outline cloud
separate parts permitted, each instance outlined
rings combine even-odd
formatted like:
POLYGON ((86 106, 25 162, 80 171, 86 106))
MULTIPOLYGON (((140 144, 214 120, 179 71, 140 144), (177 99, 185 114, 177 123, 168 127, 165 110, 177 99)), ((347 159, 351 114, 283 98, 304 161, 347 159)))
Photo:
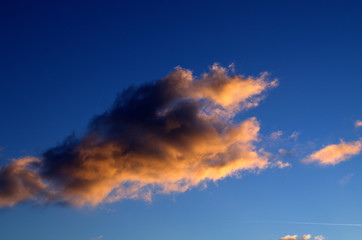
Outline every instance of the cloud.
POLYGON ((339 180, 339 184, 341 185, 345 185, 349 183, 351 178, 355 175, 352 173, 350 173, 348 174, 341 179, 339 180))
POLYGON ((291 139, 297 140, 300 134, 300 132, 294 131, 290 136, 291 139))
POLYGON ((283 162, 279 160, 277 161, 275 161, 275 163, 273 165, 281 169, 284 168, 293 166, 291 164, 287 162, 283 162))
POLYGON ((38 173, 38 167, 35 165, 39 164, 39 159, 32 157, 26 157, 21 159, 12 161, 9 165, 3 166, 0 169, 0 206, 12 206, 18 202, 37 198, 43 194, 46 190, 47 186, 42 182, 41 178, 38 173))
POLYGON ((100 236, 93 237, 89 240, 98 240, 103 239, 103 235, 98 235, 100 236))
POLYGON ((283 132, 279 130, 279 131, 272 132, 269 137, 271 140, 276 140, 280 138, 282 136, 283 132))
MULTIPOLYGON (((279 239, 282 240, 308 240, 312 238, 311 234, 306 234, 298 238, 298 235, 287 235, 279 239)), ((324 239, 323 236, 319 235, 321 236, 317 236, 313 239, 319 240, 323 240, 324 239), (323 238, 320 238, 321 237, 323 238)))
POLYGON ((362 224, 358 223, 332 223, 314 222, 301 222, 283 221, 264 221, 262 222, 279 223, 290 224, 307 225, 313 225, 330 226, 336 226, 353 227, 362 227, 362 224))
POLYGON ((303 236, 298 239, 300 240, 306 240, 311 239, 311 235, 309 234, 305 234, 307 235, 303 235, 303 236))
POLYGON ((362 148, 362 141, 360 140, 352 142, 343 142, 341 139, 341 143, 336 145, 332 144, 327 146, 320 150, 315 152, 311 155, 302 161, 306 163, 309 163, 316 162, 321 165, 335 165, 343 161, 345 161, 352 157, 352 156, 356 155, 360 153, 362 148))
POLYGON ((319 236, 315 236, 314 239, 317 240, 323 240, 326 238, 324 236, 320 235, 319 236))
POLYGON ((123 199, 144 199, 150 202, 154 194, 168 194, 174 192, 184 192, 207 181, 215 181, 238 174, 242 171, 258 171, 271 167, 286 167, 282 162, 276 163, 261 149, 257 149, 255 144, 258 140, 259 122, 253 117, 238 123, 233 123, 233 117, 239 111, 257 106, 263 98, 263 93, 268 89, 277 85, 277 81, 268 81, 266 72, 255 78, 238 75, 229 76, 228 70, 216 64, 199 78, 195 78, 190 71, 179 67, 161 80, 138 87, 130 87, 119 95, 112 108, 92 120, 85 135, 80 138, 71 135, 61 144, 44 152, 39 158, 30 158, 15 160, 9 165, 1 168, 0 185, 0 206, 11 206, 18 202, 41 199, 80 207, 86 205, 95 206, 101 203, 117 201, 123 199), (45 188, 48 195, 43 196, 45 188))
POLYGON ((281 156, 286 157, 290 157, 294 155, 294 152, 285 150, 286 149, 279 149, 278 152, 281 156))
POLYGON ((290 236, 292 235, 287 235, 279 239, 282 240, 297 240, 298 235, 297 237, 297 235, 290 236))
POLYGON ((357 128, 362 126, 362 121, 358 120, 355 122, 355 127, 357 128))

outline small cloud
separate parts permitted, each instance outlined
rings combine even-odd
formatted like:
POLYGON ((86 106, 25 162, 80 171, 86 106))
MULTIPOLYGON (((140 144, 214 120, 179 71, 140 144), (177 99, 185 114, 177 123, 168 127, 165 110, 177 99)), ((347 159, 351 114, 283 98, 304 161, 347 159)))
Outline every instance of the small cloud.
MULTIPOLYGON (((279 239, 282 240, 308 240, 312 238, 312 235, 310 234, 306 234, 298 238, 298 235, 287 235, 279 239)), ((321 240, 326 239, 321 235, 314 237, 315 240, 321 240)))
POLYGON ((324 236, 320 235, 319 236, 315 236, 314 239, 317 240, 323 240, 326 238, 324 236))
POLYGON ((281 156, 286 157, 290 157, 294 155, 294 153, 290 151, 288 151, 284 149, 279 149, 278 151, 281 156))
POLYGON ((233 74, 235 74, 235 63, 231 63, 228 67, 233 74))
POLYGON ((303 236, 298 239, 300 240, 307 240, 311 239, 311 235, 309 234, 305 234, 307 235, 303 235, 303 236))
POLYGON ((344 142, 342 139, 340 144, 332 144, 325 147, 320 150, 315 152, 301 162, 309 163, 316 162, 321 165, 335 165, 343 161, 345 161, 352 157, 352 156, 356 155, 360 153, 362 149, 362 140, 358 140, 353 142, 344 142))
POLYGON ((108 213, 112 213, 116 212, 116 209, 105 206, 101 206, 100 209, 108 213))
POLYGON ((274 165, 280 169, 288 167, 291 167, 292 165, 290 163, 286 162, 285 163, 279 160, 275 162, 274 165))
POLYGON ((98 240, 103 239, 103 235, 98 235, 100 236, 93 237, 89 240, 98 240))
POLYGON ((292 235, 287 235, 279 239, 282 240, 297 240, 298 235, 297 237, 297 235, 290 236, 292 235))
POLYGON ((282 137, 283 132, 279 130, 278 131, 272 132, 269 137, 269 138, 273 140, 277 140, 280 139, 281 135, 282 137))
POLYGON ((355 123, 355 127, 357 128, 362 126, 362 121, 361 120, 357 120, 355 123))
POLYGON ((294 131, 290 136, 289 138, 296 140, 297 140, 300 134, 300 132, 294 131))
POLYGON ((339 180, 339 184, 341 185, 345 185, 349 183, 351 178, 355 175, 352 173, 350 173, 348 174, 341 179, 339 180))

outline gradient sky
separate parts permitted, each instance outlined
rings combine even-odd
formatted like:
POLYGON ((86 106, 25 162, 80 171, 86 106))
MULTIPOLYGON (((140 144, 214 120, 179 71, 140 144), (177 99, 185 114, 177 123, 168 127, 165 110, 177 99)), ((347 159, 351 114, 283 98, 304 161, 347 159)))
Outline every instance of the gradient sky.
POLYGON ((277 240, 285 236, 322 235, 329 240, 359 240, 362 235, 362 225, 351 226, 347 224, 362 224, 362 156, 358 149, 341 163, 334 162, 335 148, 329 148, 332 153, 321 160, 314 153, 332 144, 361 142, 362 128, 354 124, 362 118, 362 43, 362 4, 353 1, 86 1, 7 1, 0 4, 0 149, 0 163, 3 167, 15 159, 30 156, 37 156, 60 143, 73 132, 79 136, 85 133, 88 124, 96 114, 101 114, 111 106, 118 93, 131 85, 138 85, 163 78, 177 66, 190 69, 196 77, 207 72, 215 62, 227 68, 233 62, 236 74, 256 76, 265 71, 269 72, 271 79, 277 78, 280 85, 267 91, 259 106, 241 112, 232 120, 237 123, 256 116, 260 123, 260 141, 255 145, 292 166, 283 168, 270 168, 257 172, 241 172, 239 177, 231 176, 215 182, 207 182, 207 188, 194 187, 183 193, 154 195, 151 203, 143 200, 123 200, 94 207, 66 207, 55 204, 35 205, 30 202, 17 204, 0 210, 0 239, 11 240, 27 239, 32 240, 85 240, 152 239, 156 240, 183 239, 216 239, 277 240))

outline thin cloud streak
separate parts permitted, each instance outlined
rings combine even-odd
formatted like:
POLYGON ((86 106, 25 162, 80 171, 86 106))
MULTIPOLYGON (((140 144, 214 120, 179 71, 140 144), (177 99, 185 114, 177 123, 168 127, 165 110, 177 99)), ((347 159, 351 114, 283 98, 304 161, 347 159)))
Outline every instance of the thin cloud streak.
POLYGON ((348 174, 341 179, 339 180, 339 184, 341 185, 345 185, 349 183, 351 179, 354 175, 353 173, 350 173, 348 174))
POLYGON ((329 226, 337 226, 354 227, 362 227, 362 224, 356 223, 333 223, 315 222, 303 222, 285 221, 256 221, 256 223, 269 223, 284 224, 288 224, 305 225, 312 225, 329 226))

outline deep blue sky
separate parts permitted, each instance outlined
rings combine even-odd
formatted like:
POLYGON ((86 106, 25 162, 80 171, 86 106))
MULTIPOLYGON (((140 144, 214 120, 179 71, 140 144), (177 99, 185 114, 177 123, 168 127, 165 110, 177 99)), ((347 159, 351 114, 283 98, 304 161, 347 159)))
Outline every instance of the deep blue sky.
MULTIPOLYGON (((355 1, 79 1, 7 1, 0 4, 0 148, 0 160, 2 165, 14 158, 39 154, 60 142, 72 132, 81 135, 94 115, 101 113, 111 105, 116 95, 129 85, 160 79, 179 65, 193 71, 195 75, 203 74, 215 61, 225 66, 235 62, 236 73, 256 75, 264 71, 279 79, 281 85, 267 93, 267 98, 259 106, 237 116, 241 120, 254 115, 261 121, 261 133, 264 137, 279 129, 286 137, 294 131, 301 132, 297 143, 284 143, 283 148, 299 147, 298 154, 288 160, 294 164, 292 168, 267 170, 257 175, 248 173, 243 179, 229 178, 203 191, 196 189, 173 196, 159 196, 150 204, 140 201, 124 201, 91 210, 78 210, 54 206, 36 207, 21 205, 0 212, 0 239, 52 239, 87 240, 100 235, 105 239, 225 239, 268 240, 277 239, 285 235, 321 234, 332 240, 347 239, 358 240, 362 234, 362 228, 298 225, 275 223, 255 223, 255 221, 284 221, 362 223, 361 156, 334 167, 321 167, 301 164, 299 160, 324 145, 338 143, 340 138, 357 141, 362 131, 354 128, 354 121, 362 118, 362 67, 362 4, 355 1), (353 176, 349 184, 341 186, 338 181, 352 172, 353 176)), ((268 144, 270 150, 276 150, 281 145, 268 144)))

